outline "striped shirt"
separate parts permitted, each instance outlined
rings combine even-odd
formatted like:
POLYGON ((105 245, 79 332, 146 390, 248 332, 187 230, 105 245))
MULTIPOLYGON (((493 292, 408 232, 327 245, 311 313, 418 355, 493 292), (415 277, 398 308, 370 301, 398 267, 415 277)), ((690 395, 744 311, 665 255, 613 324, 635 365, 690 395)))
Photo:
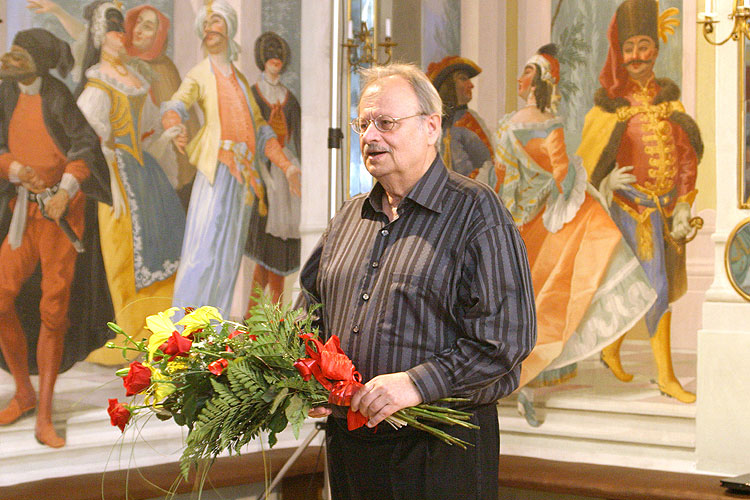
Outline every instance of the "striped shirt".
POLYGON ((298 305, 321 302, 320 325, 322 337, 337 334, 344 349, 366 381, 380 374, 406 371, 426 403, 445 397, 467 397, 474 405, 491 403, 509 394, 518 386, 521 364, 536 342, 536 324, 533 293, 525 246, 508 212, 489 187, 447 170, 439 156, 399 205, 397 218, 390 223, 381 206, 383 188, 378 182, 369 193, 348 200, 330 223, 300 274, 302 292, 298 305))

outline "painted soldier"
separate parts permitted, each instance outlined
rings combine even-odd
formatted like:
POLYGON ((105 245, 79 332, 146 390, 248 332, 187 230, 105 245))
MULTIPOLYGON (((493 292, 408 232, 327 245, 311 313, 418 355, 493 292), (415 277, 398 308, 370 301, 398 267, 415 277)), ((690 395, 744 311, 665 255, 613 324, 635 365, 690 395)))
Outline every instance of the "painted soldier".
POLYGON ((493 147, 486 127, 480 117, 473 111, 468 109, 468 104, 472 98, 472 90, 474 86, 471 80, 481 72, 481 68, 471 60, 457 56, 448 56, 438 62, 431 63, 426 74, 440 94, 444 106, 443 129, 443 136, 440 148, 441 157, 448 168, 475 179, 484 171, 488 175, 491 168, 493 147))
MULTIPOLYGON (((683 389, 673 370, 670 345, 671 312, 670 303, 678 299, 686 291, 685 254, 685 239, 690 231, 691 207, 697 192, 695 186, 698 164, 704 150, 696 122, 686 114, 679 100, 680 90, 672 80, 655 77, 653 69, 659 50, 659 36, 665 32, 668 15, 659 16, 657 1, 652 0, 626 0, 618 8, 607 31, 610 45, 608 56, 600 75, 601 88, 596 93, 595 106, 586 116, 581 144, 577 152, 583 159, 593 185, 598 187, 609 203, 612 217, 642 265, 658 295, 657 301, 647 313, 645 319, 658 371, 658 386, 662 392, 683 402, 693 402, 696 395, 683 389)), ((602 351, 602 359, 619 379, 627 381, 633 377, 622 369, 619 356, 622 337, 602 351)))

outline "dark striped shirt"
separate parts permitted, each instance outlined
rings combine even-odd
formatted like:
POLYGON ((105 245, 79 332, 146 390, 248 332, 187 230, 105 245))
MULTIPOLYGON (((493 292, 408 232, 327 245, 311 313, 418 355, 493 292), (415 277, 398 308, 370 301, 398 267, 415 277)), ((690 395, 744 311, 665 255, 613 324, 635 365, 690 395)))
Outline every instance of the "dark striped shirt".
POLYGON ((536 329, 533 293, 525 246, 508 212, 489 187, 446 169, 439 157, 399 205, 397 219, 390 223, 381 206, 383 188, 378 182, 369 194, 359 195, 346 202, 331 222, 301 272, 302 295, 299 304, 317 302, 323 303, 320 324, 323 336, 339 335, 342 347, 366 381, 379 374, 407 371, 425 402, 445 397, 468 397, 475 404, 491 403, 512 392, 518 385, 521 363, 535 345, 536 329))

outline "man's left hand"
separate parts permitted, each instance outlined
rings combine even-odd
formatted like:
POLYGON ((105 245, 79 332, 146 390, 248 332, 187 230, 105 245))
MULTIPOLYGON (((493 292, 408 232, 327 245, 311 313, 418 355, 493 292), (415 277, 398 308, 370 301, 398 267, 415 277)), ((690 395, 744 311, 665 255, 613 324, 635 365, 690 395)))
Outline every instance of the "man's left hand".
POLYGON ((675 206, 673 213, 671 237, 678 241, 684 240, 690 231, 691 227, 689 222, 691 215, 691 207, 689 203, 681 202, 675 206))
POLYGON ((406 372, 379 375, 368 382, 352 397, 351 410, 360 412, 369 419, 367 426, 374 427, 398 410, 420 404, 423 400, 416 387, 406 372))
POLYGON ((68 205, 69 199, 69 193, 64 189, 60 189, 51 197, 46 202, 44 207, 48 216, 58 223, 61 217, 64 215, 68 205))

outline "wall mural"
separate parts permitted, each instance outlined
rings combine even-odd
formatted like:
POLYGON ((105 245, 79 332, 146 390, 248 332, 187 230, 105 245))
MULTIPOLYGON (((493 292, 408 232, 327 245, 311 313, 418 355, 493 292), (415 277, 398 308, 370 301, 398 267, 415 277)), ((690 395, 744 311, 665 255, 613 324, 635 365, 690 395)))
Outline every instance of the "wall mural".
POLYGON ((524 365, 517 407, 532 427, 542 424, 536 413, 535 388, 562 383, 575 376, 576 362, 598 351, 603 362, 621 382, 634 379, 621 365, 619 350, 626 333, 637 324, 645 324, 656 365, 658 390, 684 403, 695 402, 695 394, 683 388, 674 372, 670 345, 672 304, 686 292, 685 246, 702 224, 702 219, 690 217, 698 165, 704 149, 697 125, 680 104, 681 18, 678 3, 649 0, 597 2, 552 1, 552 37, 556 42, 531 55, 518 82, 518 92, 527 105, 502 120, 496 138, 498 191, 518 224, 528 248, 537 303, 538 344, 524 365))
POLYGON ((36 438, 54 448, 66 443, 50 423, 55 376, 82 359, 105 365, 123 364, 122 352, 102 347, 110 337, 105 322, 114 320, 136 339, 147 336, 145 317, 170 307, 216 306, 229 318, 243 255, 254 263, 253 283, 280 301, 286 280, 300 265, 300 77, 300 0, 263 1, 259 21, 262 33, 251 47, 238 47, 241 19, 228 1, 217 0, 196 6, 196 26, 179 26, 180 38, 204 49, 205 59, 192 68, 177 68, 172 58, 176 27, 172 25, 174 1, 166 0, 85 3, 71 0, 30 0, 9 5, 7 17, 18 21, 7 37, 21 47, 14 59, 28 65, 3 69, 0 152, 0 220, 4 284, 2 315, 3 354, 0 365, 14 375, 16 394, 2 399, 0 426, 12 423, 38 406, 36 438), (240 49, 251 53, 261 74, 257 81, 249 82, 235 62, 240 49), (29 154, 17 138, 25 135, 46 141, 50 153, 42 158, 29 154), (45 120, 36 120, 24 96, 41 93, 45 120), (43 239, 27 241, 35 223, 52 232, 43 239), (39 403, 27 376, 40 373, 39 403), (69 221, 67 236, 43 211, 52 219, 69 221), (48 110, 67 120, 53 124, 47 119, 48 110), (36 174, 55 161, 55 173, 36 174), (67 271, 56 283, 51 280, 60 267, 67 271), (76 253, 74 238, 86 252, 76 253), (43 81, 41 91, 30 82, 43 81))

